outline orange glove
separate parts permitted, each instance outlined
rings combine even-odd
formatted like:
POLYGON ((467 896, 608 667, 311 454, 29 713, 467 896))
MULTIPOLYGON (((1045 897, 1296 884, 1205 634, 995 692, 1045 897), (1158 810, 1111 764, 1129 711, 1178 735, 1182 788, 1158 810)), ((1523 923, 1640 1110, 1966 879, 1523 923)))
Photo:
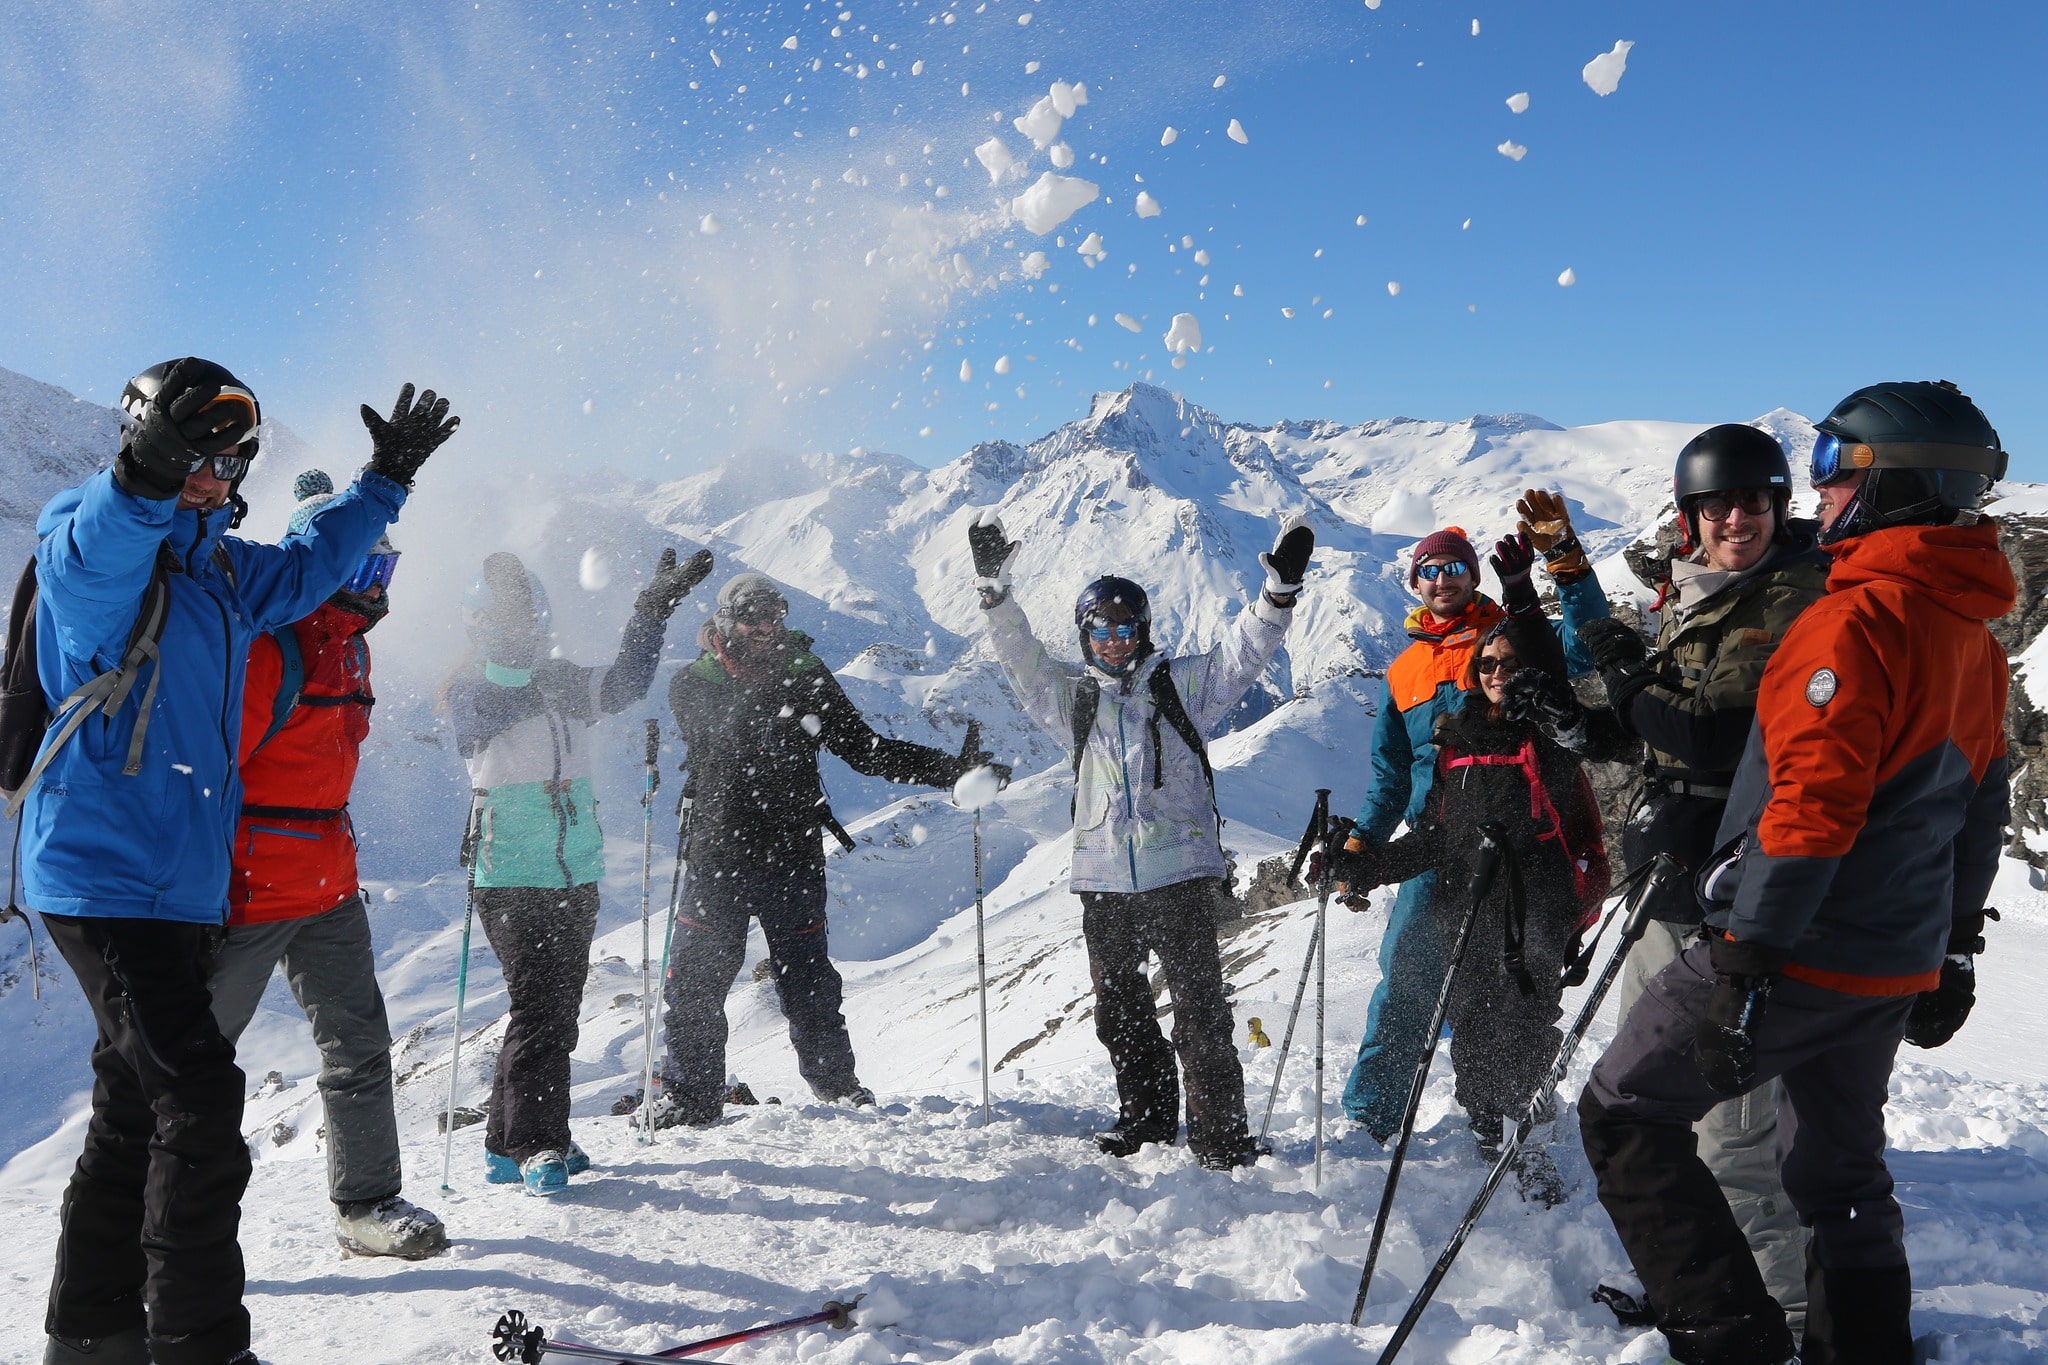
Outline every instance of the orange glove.
POLYGON ((1515 506, 1522 519, 1518 527, 1544 559, 1546 572, 1562 582, 1572 582, 1590 572, 1590 563, 1571 525, 1568 509, 1561 495, 1541 489, 1528 489, 1515 506))

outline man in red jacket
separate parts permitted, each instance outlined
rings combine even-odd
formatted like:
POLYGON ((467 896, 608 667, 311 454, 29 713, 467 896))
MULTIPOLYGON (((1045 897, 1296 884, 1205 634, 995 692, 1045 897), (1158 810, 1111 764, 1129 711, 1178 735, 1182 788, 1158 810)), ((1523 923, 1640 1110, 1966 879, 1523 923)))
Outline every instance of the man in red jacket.
POLYGON ((1806 1228, 1808 1313, 1799 1359, 1807 1365, 1908 1365, 1913 1359, 1903 1218, 1885 1162, 1884 1103, 1899 1041, 1938 1047, 1960 1027, 1974 998, 1973 969, 2010 804, 2004 715, 2009 663, 1985 624, 2011 609, 2017 588, 1993 523, 1974 511, 2007 459, 1986 417, 1950 383, 1883 383, 1851 393, 1819 426, 1811 477, 1822 493, 1823 545, 1833 558, 1826 594, 1792 623, 1762 676, 1754 724, 1716 840, 1696 879, 1709 928, 1648 986, 1590 1079, 1580 1103, 1581 1130, 1603 1202, 1643 1284, 1674 1359, 1689 1365, 1781 1365, 1795 1346, 1717 1183, 1695 1152, 1691 1125, 1721 1099, 1780 1078, 1779 1159, 1784 1188, 1806 1228))
MULTIPOLYGON (((440 1219, 403 1198, 386 1011, 378 983, 364 895, 357 880, 356 847, 347 806, 373 704, 366 633, 389 611, 386 592, 398 555, 381 539, 342 588, 302 621, 256 638, 249 657, 240 739, 243 804, 234 844, 226 939, 212 961, 209 982, 217 1024, 231 1042, 248 1026, 276 963, 282 962, 289 985, 312 1025, 321 1056, 330 1197, 337 1206, 337 1238, 345 1252, 420 1259, 447 1247, 440 1219)), ((290 534, 302 534, 315 510, 335 495, 327 475, 315 469, 299 475, 290 534)))

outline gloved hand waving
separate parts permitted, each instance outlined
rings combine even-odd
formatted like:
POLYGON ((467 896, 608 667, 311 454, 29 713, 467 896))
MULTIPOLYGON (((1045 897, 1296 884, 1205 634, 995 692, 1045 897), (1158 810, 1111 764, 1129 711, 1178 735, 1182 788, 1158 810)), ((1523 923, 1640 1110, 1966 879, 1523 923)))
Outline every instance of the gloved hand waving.
POLYGON ((635 599, 634 614, 666 622, 689 592, 709 574, 714 559, 709 549, 700 549, 679 564, 674 547, 667 547, 661 552, 653 578, 635 599))
POLYGON ((449 402, 430 389, 421 392, 415 405, 413 384, 404 383, 388 420, 366 404, 360 406, 360 415, 374 446, 367 468, 410 489, 416 471, 457 428, 461 418, 448 415, 449 402))
POLYGON ((1009 540, 999 518, 991 511, 969 527, 968 536, 976 574, 976 583, 984 608, 992 607, 1001 601, 1010 589, 1009 568, 1021 546, 1021 542, 1009 540))
POLYGON ((1540 612, 1540 600, 1531 580, 1531 571, 1535 558, 1530 535, 1524 530, 1513 536, 1498 540, 1489 559, 1500 585, 1502 605, 1510 615, 1528 615, 1540 612))
POLYGON ((1546 571, 1561 583, 1570 583, 1590 572, 1590 563, 1573 529, 1568 508, 1560 494, 1540 489, 1529 489, 1517 503, 1517 510, 1522 519, 1518 529, 1530 538, 1534 548, 1544 558, 1546 571))
POLYGON ((1286 518, 1272 550, 1259 554, 1259 561, 1266 571, 1265 595, 1277 607, 1291 607, 1304 579, 1315 544, 1314 532, 1299 515, 1286 518))

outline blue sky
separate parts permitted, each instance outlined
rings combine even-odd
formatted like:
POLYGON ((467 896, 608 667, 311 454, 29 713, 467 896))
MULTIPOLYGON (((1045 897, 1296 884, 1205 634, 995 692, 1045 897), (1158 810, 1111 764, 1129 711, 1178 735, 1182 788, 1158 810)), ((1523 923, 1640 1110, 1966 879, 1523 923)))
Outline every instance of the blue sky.
POLYGON ((2048 302, 2037 60, 2048 26, 2042 6, 1512 4, 1039 2, 719 6, 696 4, 427 5, 400 21, 348 4, 163 4, 138 13, 46 5, 0 20, 0 172, 11 189, 0 211, 0 364, 108 402, 128 372, 169 354, 209 353, 255 383, 271 412, 316 440, 352 442, 353 405, 413 378, 451 393, 478 447, 539 472, 604 462, 656 477, 752 446, 888 449, 933 464, 991 437, 1025 441, 1085 412, 1087 394, 1150 375, 1231 419, 1437 417, 1523 409, 1565 424, 1650 417, 1713 423, 1785 405, 1816 416, 1853 387, 1884 378, 1951 377, 1978 398, 2013 450, 2015 475, 2048 479, 2039 320, 2048 302), (993 133, 1020 159, 1032 146, 1012 125, 1057 80, 1085 82, 1089 100, 1060 131, 1100 198, 1043 238, 1005 220, 1003 206, 1052 166, 1038 150, 1021 177, 993 187, 972 150, 993 133), (1597 97, 1579 71, 1619 39, 1634 42, 1617 91, 1597 97), (1173 370, 1161 338, 1177 312, 1197 317, 1206 349, 1173 370), (1073 249, 1092 231, 1106 253, 1092 270, 1073 249), (1034 281, 1020 267, 1034 249, 1051 263, 1034 281))

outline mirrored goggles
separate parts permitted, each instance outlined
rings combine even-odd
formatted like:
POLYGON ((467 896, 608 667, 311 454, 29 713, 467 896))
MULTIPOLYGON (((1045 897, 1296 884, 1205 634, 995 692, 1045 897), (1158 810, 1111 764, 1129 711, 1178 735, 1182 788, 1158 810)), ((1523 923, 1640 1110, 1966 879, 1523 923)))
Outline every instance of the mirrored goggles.
POLYGON ((1810 478, 1813 485, 1823 486, 1854 474, 1874 463, 1875 453, 1869 446, 1859 443, 1846 443, 1833 433, 1823 431, 1818 433, 1810 461, 1810 478))
POLYGON ((1420 579, 1433 582, 1441 576, 1457 579, 1466 576, 1470 568, 1462 561, 1454 561, 1449 563, 1439 564, 1425 564, 1418 567, 1416 572, 1420 579))
POLYGON ((363 594, 372 586, 387 588, 392 580, 399 557, 399 552, 375 553, 366 556, 343 586, 343 590, 356 594, 363 594))
POLYGON ((251 441, 236 447, 234 453, 209 456, 203 463, 210 467, 213 477, 224 482, 232 482, 246 474, 255 452, 255 443, 251 441))
POLYGON ((1718 491, 1698 496, 1691 504, 1704 520, 1716 523, 1724 522, 1738 506, 1749 517, 1761 517, 1774 506, 1774 493, 1769 489, 1746 488, 1742 489, 1718 491))
POLYGON ((1091 624, 1088 628, 1089 638, 1098 643, 1108 642, 1112 638, 1123 641, 1134 640, 1140 628, 1137 622, 1121 622, 1111 624, 1091 624))

